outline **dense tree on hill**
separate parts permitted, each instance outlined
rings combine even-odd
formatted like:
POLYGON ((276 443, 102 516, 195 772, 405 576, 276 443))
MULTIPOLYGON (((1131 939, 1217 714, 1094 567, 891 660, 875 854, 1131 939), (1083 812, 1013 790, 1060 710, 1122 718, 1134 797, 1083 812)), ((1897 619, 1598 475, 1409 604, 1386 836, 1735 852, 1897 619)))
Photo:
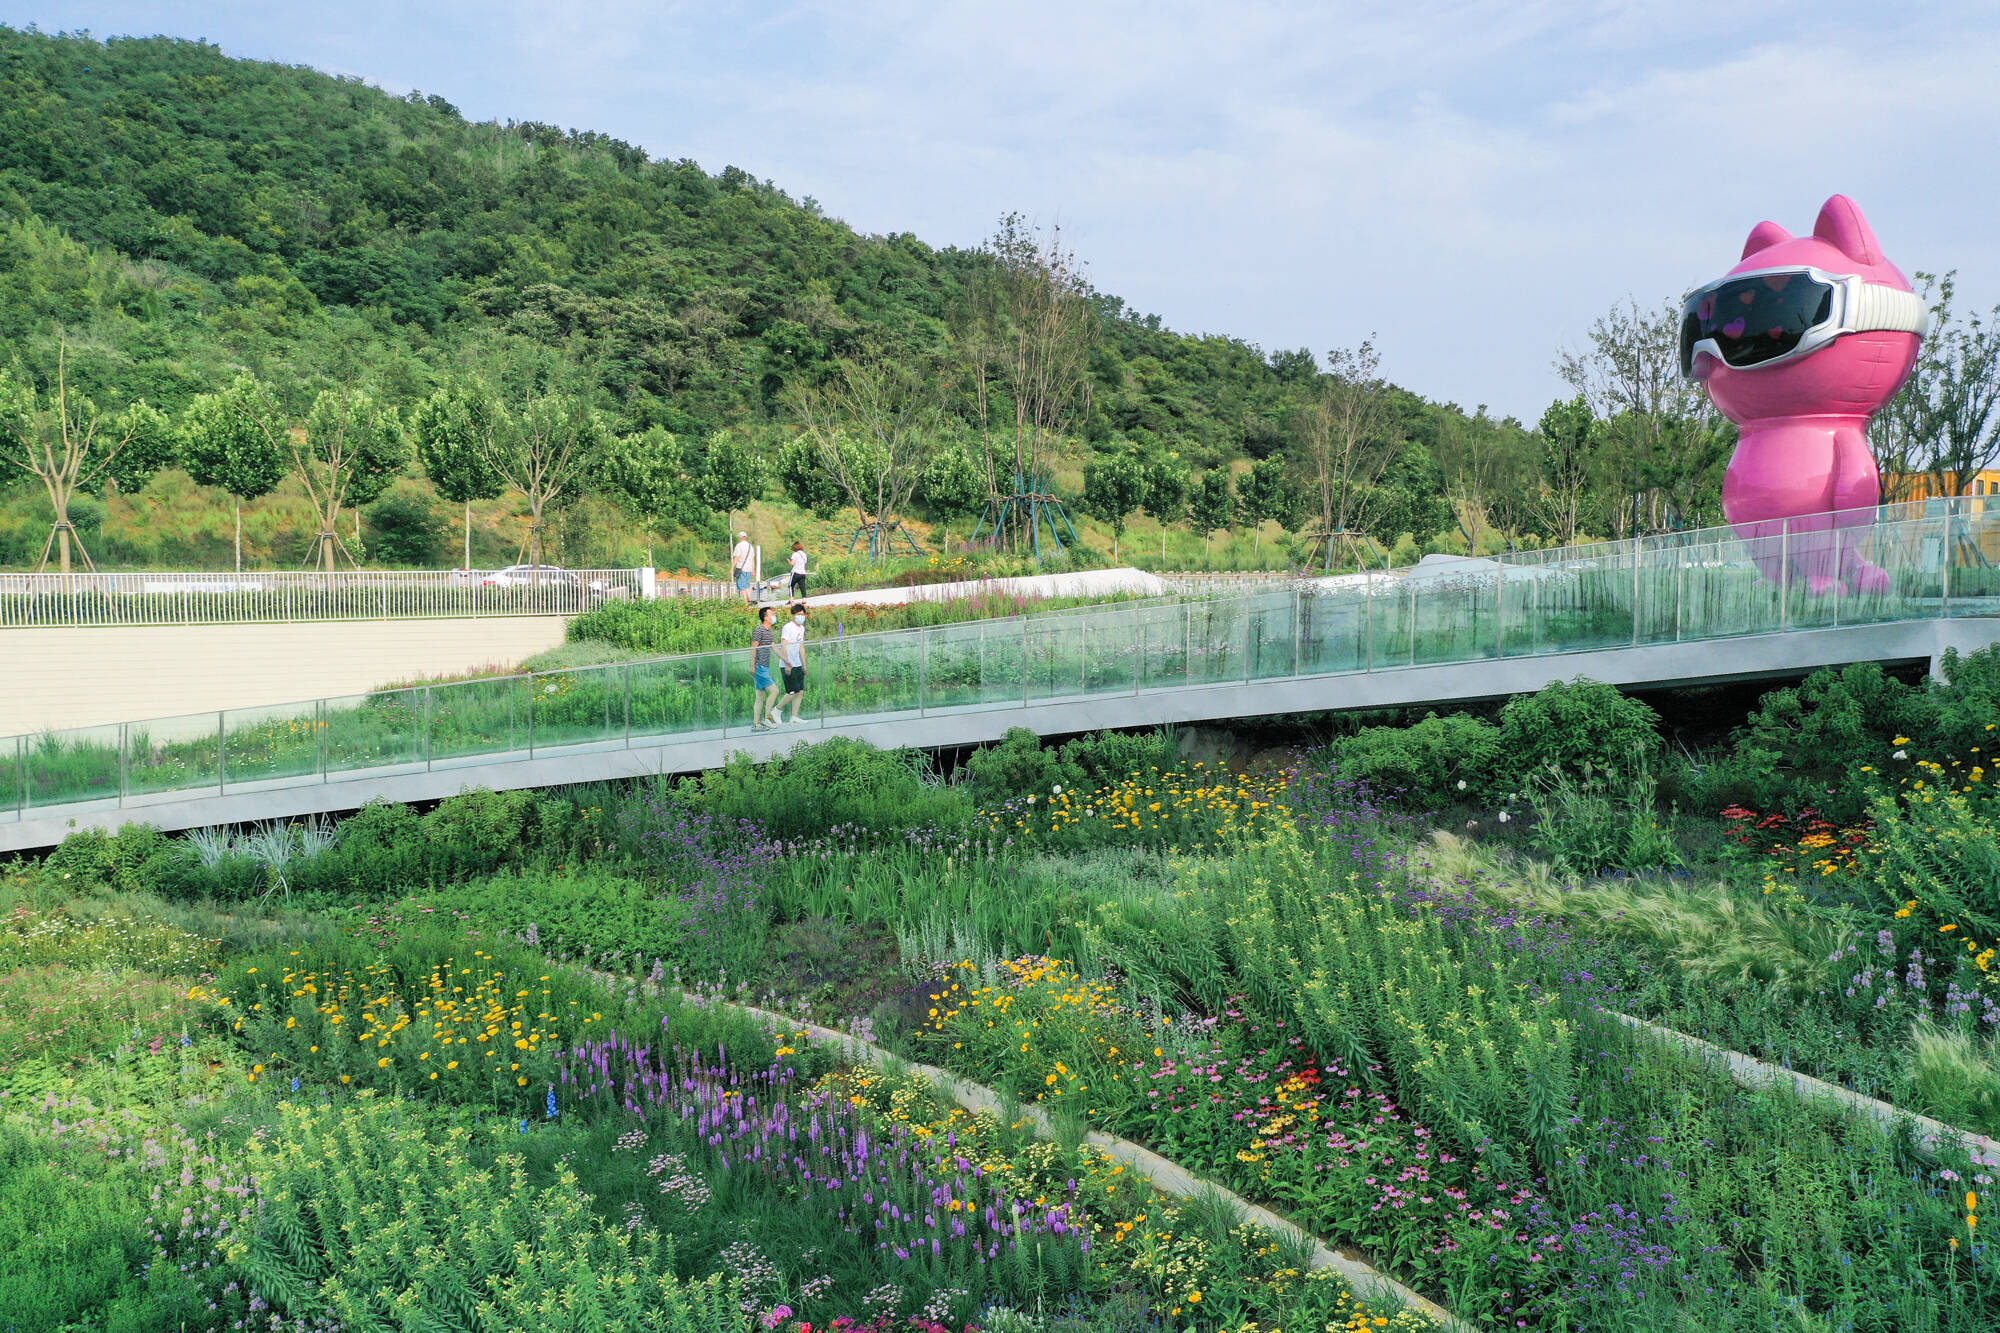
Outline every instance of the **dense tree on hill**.
POLYGON ((280 443, 279 413, 266 388, 246 374, 225 389, 195 397, 183 413, 179 426, 180 460, 195 483, 220 488, 234 500, 235 569, 242 569, 242 505, 272 492, 287 474, 286 452, 280 443))
POLYGON ((1213 532, 1229 527, 1236 513, 1236 498, 1229 473, 1222 469, 1213 469, 1203 475, 1192 490, 1189 501, 1190 521, 1203 538, 1205 555, 1213 532))
POLYGON ((1143 506, 1148 496, 1149 476, 1145 461, 1130 449, 1092 460, 1086 467, 1079 506, 1084 513, 1106 524, 1112 531, 1114 560, 1119 559, 1122 534, 1132 514, 1143 506))
MULTIPOLYGON (((1048 479, 1092 448, 1126 441, 1150 462, 1174 451, 1196 470, 1224 470, 1237 459, 1276 460, 1334 524, 1358 524, 1380 468, 1409 440, 1425 445, 1463 508, 1474 490, 1485 520, 1510 527, 1532 493, 1524 468, 1482 468, 1469 491, 1464 460, 1532 456, 1524 429, 1418 399, 1353 366, 1326 371, 1305 351, 1264 352, 1239 338, 1182 335, 1093 287, 1060 236, 1010 216, 986 246, 936 250, 910 235, 867 236, 731 166, 714 173, 598 135, 536 123, 470 124, 442 96, 393 97, 351 78, 228 58, 212 45, 161 38, 96 40, 0 28, 0 336, 40 393, 54 385, 59 340, 70 339, 67 382, 112 412, 141 398, 174 414, 250 373, 297 424, 322 393, 364 383, 382 406, 410 414, 462 370, 493 377, 493 346, 531 346, 568 367, 564 393, 603 424, 599 441, 665 431, 681 444, 684 491, 718 513, 737 512, 768 481, 795 422, 794 397, 858 358, 943 367, 941 433, 963 428, 990 497, 1022 470, 1048 479), (1317 496, 1318 465, 1329 437, 1366 465, 1317 496), (1380 419, 1375 433, 1322 432, 1329 406, 1380 419)), ((484 490, 427 459, 430 485, 461 508, 484 490)), ((558 507, 593 482, 584 468, 576 485, 545 497, 558 507)), ((526 400, 494 386, 510 415, 526 400)))

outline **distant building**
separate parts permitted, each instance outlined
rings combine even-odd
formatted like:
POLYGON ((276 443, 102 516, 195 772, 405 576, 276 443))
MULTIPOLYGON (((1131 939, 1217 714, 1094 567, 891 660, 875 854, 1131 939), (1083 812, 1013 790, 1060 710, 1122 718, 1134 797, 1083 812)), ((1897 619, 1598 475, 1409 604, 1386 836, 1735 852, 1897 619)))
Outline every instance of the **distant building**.
MULTIPOLYGON (((1883 477, 1882 492, 1885 501, 1913 501, 1939 497, 1944 493, 1930 474, 1890 474, 1883 477)), ((2000 469, 1986 469, 1975 473, 1960 494, 1977 497, 2000 497, 2000 469)))

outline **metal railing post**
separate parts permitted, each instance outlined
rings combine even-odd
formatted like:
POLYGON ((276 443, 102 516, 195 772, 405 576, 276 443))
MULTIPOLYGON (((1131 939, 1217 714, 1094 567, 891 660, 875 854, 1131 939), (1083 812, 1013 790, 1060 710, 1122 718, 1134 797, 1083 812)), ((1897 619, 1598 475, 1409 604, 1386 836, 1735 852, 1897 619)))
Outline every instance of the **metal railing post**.
POLYGON ((217 735, 218 751, 217 758, 218 780, 218 794, 226 794, 226 711, 217 711, 217 735))
POLYGON ((315 701, 314 713, 315 729, 317 737, 316 756, 317 768, 323 783, 328 782, 329 758, 328 754, 330 725, 326 717, 326 701, 322 699, 315 701))
POLYGON ((1029 704, 1031 691, 1032 671, 1030 656, 1030 637, 1028 621, 1024 618, 1021 627, 1021 703, 1024 710, 1029 704))
POLYGON ((623 725, 624 748, 631 749, 632 687, 632 668, 629 663, 624 665, 622 672, 623 725))
POLYGON ((1951 586, 1950 573, 1952 565, 1953 533, 1952 504, 1948 499, 1945 509, 1940 557, 1941 565, 1941 585, 1940 618, 1950 618, 1949 605, 1951 598, 1951 586))
POLYGON ((1779 629, 1782 633, 1789 628, 1789 588, 1791 571, 1789 561, 1789 519, 1781 520, 1780 546, 1780 564, 1778 586, 1780 604, 1779 629))
POLYGON ((1293 608, 1294 622, 1292 638, 1293 666, 1291 675, 1295 678, 1305 674, 1304 665, 1306 660, 1305 642, 1304 593, 1302 587, 1293 589, 1293 608))
POLYGON ((918 713, 921 718, 927 711, 927 687, 928 646, 930 639, 930 630, 921 628, 918 633, 919 658, 918 703, 918 713))
POLYGON ((1675 610, 1674 619, 1675 639, 1677 643, 1682 641, 1684 630, 1684 591, 1687 547, 1678 549, 1675 564, 1675 610))
POLYGON ((1505 578, 1506 566, 1503 560, 1496 558, 1496 603, 1495 656, 1497 660, 1505 657, 1505 578))
POLYGON ((1409 582, 1406 574, 1403 584, 1409 593, 1408 620, 1409 625, 1408 640, 1408 665, 1415 666, 1417 651, 1417 623, 1418 619, 1417 608, 1418 591, 1416 585, 1409 582))
POLYGON ((535 750, 535 726, 536 698, 534 690, 535 676, 531 673, 527 678, 528 685, 527 716, 527 748, 529 756, 532 760, 535 750))
POLYGON ((426 771, 432 771, 433 757, 432 723, 433 717, 433 687, 426 685, 424 689, 423 716, 423 751, 426 771))
POLYGON ((1079 695, 1089 695, 1090 664, 1089 655, 1089 621, 1087 615, 1079 618, 1080 640, 1080 664, 1079 695))
POLYGON ((1631 645, 1636 647, 1639 642, 1640 593, 1641 573, 1641 555, 1639 542, 1635 539, 1632 554, 1633 565, 1632 576, 1632 588, 1630 612, 1631 624, 1631 645))
POLYGON ((1373 667, 1374 620, 1373 613, 1374 594, 1373 593, 1374 571, 1368 569, 1364 574, 1364 582, 1363 671, 1372 671, 1373 667))
POLYGON ((129 723, 119 723, 118 727, 119 761, 118 796, 119 805, 123 806, 129 787, 129 723))
POLYGON ((1184 602, 1182 606, 1184 627, 1183 646, 1183 660, 1182 683, 1185 688, 1195 683, 1192 671, 1192 624, 1193 602, 1184 602))

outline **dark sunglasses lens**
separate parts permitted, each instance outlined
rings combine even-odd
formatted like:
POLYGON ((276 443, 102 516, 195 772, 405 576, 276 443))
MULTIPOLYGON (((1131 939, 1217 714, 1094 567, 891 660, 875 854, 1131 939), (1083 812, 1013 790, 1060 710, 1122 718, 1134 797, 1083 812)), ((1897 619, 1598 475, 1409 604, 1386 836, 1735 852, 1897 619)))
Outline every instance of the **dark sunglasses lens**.
POLYGON ((1684 308, 1681 342, 1684 369, 1690 361, 1693 341, 1713 339, 1727 365, 1742 369, 1775 360, 1795 350, 1807 332, 1831 317, 1833 286, 1804 273, 1776 273, 1732 279, 1693 296, 1684 308))

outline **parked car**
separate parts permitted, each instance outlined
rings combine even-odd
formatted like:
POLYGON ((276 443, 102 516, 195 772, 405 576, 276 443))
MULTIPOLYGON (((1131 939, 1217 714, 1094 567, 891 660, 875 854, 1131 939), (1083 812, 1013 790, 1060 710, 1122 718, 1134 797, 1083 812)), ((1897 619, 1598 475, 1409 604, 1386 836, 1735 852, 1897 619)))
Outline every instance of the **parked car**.
POLYGON ((556 587, 574 591, 582 588, 582 582, 577 575, 558 566, 546 565, 514 565, 497 570, 482 577, 481 586, 503 588, 556 587))

